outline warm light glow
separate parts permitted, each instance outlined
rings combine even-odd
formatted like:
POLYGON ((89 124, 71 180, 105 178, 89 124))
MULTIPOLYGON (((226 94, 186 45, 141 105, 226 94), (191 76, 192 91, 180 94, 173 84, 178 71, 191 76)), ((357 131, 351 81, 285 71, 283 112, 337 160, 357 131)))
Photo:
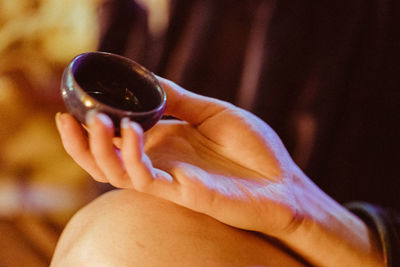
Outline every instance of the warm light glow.
POLYGON ((138 3, 148 11, 148 20, 150 31, 154 36, 158 36, 164 32, 168 24, 169 15, 168 13, 170 1, 168 0, 136 0, 138 3))
POLYGON ((84 101, 84 105, 87 107, 92 107, 94 105, 92 101, 89 99, 85 99, 84 101))

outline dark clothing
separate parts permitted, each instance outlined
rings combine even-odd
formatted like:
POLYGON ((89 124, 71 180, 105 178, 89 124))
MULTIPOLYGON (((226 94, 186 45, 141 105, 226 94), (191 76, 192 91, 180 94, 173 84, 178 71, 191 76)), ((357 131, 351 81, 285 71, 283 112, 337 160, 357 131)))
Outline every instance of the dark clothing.
POLYGON ((395 267, 400 266, 400 214, 391 209, 385 209, 381 207, 374 205, 362 202, 354 202, 346 205, 347 208, 358 216, 372 229, 373 229, 380 242, 381 248, 385 257, 385 261, 388 267, 395 267))

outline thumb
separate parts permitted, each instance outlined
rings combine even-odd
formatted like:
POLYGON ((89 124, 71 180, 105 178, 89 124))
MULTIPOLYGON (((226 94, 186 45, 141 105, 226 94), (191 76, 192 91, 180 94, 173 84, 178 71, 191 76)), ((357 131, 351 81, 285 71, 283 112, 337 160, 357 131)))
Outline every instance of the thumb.
POLYGON ((179 119, 186 121, 195 126, 201 125, 204 121, 225 110, 234 108, 233 104, 209 97, 202 96, 186 90, 169 80, 159 77, 157 77, 160 83, 166 92, 167 96, 166 111, 165 110, 166 115, 170 115, 179 119))

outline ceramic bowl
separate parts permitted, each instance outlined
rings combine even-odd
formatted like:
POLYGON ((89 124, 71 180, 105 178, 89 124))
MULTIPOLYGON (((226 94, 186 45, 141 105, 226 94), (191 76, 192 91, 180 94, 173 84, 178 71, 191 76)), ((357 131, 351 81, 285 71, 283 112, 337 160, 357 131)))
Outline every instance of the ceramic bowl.
POLYGON ((166 101, 166 94, 154 74, 139 64, 130 59, 114 54, 102 52, 88 52, 76 56, 68 65, 64 71, 61 84, 62 97, 68 111, 79 121, 84 124, 87 112, 93 110, 107 114, 113 121, 116 135, 120 135, 120 120, 125 117, 140 124, 144 131, 148 130, 160 120, 164 113, 166 101))

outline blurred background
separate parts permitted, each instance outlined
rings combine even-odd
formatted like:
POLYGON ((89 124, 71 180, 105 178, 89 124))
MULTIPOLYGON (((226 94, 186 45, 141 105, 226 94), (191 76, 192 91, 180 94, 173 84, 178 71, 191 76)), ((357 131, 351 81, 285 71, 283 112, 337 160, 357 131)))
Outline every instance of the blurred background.
POLYGON ((0 266, 48 266, 57 239, 66 221, 76 209, 94 197, 98 191, 87 176, 64 152, 59 141, 54 124, 54 114, 63 109, 59 92, 60 77, 64 67, 76 54, 90 50, 96 50, 99 42, 99 23, 98 12, 101 1, 51 0, 0 0, 0 178, 0 266))
POLYGON ((38 0, 0 0, 0 266, 47 266, 58 238, 65 224, 75 211, 100 194, 113 188, 95 182, 71 160, 63 150, 55 128, 54 118, 55 112, 65 110, 58 90, 63 69, 73 57, 82 52, 99 50, 116 53, 132 58, 157 74, 170 79, 195 92, 229 101, 253 112, 271 125, 279 134, 296 162, 322 189, 341 203, 356 200, 362 200, 400 209, 396 194, 400 187, 398 168, 400 106, 399 83, 400 23, 399 4, 395 1, 291 1, 257 0, 38 0))

